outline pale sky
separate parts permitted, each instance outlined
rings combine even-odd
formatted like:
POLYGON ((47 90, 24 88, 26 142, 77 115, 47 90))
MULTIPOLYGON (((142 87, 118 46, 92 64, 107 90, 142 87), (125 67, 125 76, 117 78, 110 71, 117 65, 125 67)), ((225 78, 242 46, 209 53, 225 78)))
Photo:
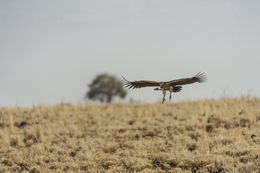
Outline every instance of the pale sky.
MULTIPOLYGON (((207 73, 208 79, 207 83, 188 85, 184 86, 183 91, 172 96, 175 101, 223 97, 221 96, 235 97, 243 95, 260 96, 260 80, 258 76, 260 72, 260 0, 220 0, 216 1, 200 0, 108 0, 97 0, 93 1, 87 0, 47 0, 43 1, 25 0, 0 0, 0 106, 27 106, 43 104, 56 104, 62 102, 77 104, 82 102, 89 83, 99 73, 106 72, 119 77, 123 76, 130 80, 143 80, 141 79, 164 81, 185 77, 190 77, 201 71, 207 73)), ((127 100, 132 99, 147 102, 156 102, 162 99, 162 92, 156 92, 151 88, 136 90, 130 90, 127 100)))

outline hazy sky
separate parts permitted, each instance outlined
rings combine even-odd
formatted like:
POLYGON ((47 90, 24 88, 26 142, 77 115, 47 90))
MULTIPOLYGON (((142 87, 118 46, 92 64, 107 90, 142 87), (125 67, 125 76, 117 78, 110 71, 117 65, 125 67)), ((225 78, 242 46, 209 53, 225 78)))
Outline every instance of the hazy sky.
MULTIPOLYGON (((31 0, 0 0, 0 106, 48 104, 54 104, 62 102, 81 103, 87 89, 87 85, 98 73, 107 72, 119 77, 123 75, 130 80, 146 79, 151 80, 168 80, 195 75, 199 71, 206 72, 208 79, 207 83, 184 86, 183 91, 174 95, 175 101, 192 99, 215 98, 223 96, 230 96, 251 95, 260 96, 260 66, 260 0, 241 1, 237 0, 220 0, 216 1, 200 0, 127 0, 98 0, 92 1, 82 0, 78 1, 56 0, 35 1, 31 0)), ((162 94, 149 88, 138 90, 131 90, 128 97, 137 100, 152 102, 161 100, 162 94)))

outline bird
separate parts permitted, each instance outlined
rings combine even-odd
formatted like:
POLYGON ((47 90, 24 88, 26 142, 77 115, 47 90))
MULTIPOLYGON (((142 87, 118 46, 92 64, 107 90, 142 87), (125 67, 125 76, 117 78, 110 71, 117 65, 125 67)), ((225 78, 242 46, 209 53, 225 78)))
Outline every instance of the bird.
POLYGON ((163 104, 166 100, 165 98, 166 94, 166 91, 169 91, 170 93, 169 97, 169 101, 171 101, 172 95, 172 93, 176 92, 180 92, 182 89, 182 85, 190 84, 198 82, 199 83, 205 82, 207 79, 207 77, 205 73, 204 72, 200 72, 195 75, 195 76, 188 78, 175 79, 175 80, 161 82, 148 80, 130 81, 129 81, 122 76, 123 80, 123 84, 126 88, 131 89, 141 88, 146 87, 157 87, 153 90, 162 91, 163 97, 162 102, 163 104))

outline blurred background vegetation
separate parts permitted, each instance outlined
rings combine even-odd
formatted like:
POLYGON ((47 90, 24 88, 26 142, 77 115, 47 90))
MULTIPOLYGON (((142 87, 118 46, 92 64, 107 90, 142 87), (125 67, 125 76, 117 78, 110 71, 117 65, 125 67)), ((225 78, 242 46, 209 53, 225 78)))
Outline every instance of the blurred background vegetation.
POLYGON ((122 99, 126 97, 127 93, 126 89, 123 86, 123 85, 122 81, 115 76, 111 75, 107 73, 102 73, 98 75, 97 75, 89 85, 88 84, 89 89, 86 94, 84 98, 89 99, 95 101, 100 101, 101 103, 105 102, 110 103, 116 97, 118 97, 122 99))

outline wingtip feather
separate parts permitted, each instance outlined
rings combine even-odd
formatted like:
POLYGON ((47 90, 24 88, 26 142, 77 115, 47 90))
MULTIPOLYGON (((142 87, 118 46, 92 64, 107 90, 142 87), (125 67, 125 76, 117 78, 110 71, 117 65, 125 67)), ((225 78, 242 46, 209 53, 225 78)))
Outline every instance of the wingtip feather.
POLYGON ((123 83, 124 86, 129 89, 133 89, 138 88, 136 86, 132 85, 132 83, 125 78, 126 77, 121 76, 123 79, 124 80, 123 83))
POLYGON ((206 76, 205 72, 200 72, 198 73, 194 76, 194 77, 198 79, 200 84, 201 83, 208 81, 207 80, 207 74, 206 76))

